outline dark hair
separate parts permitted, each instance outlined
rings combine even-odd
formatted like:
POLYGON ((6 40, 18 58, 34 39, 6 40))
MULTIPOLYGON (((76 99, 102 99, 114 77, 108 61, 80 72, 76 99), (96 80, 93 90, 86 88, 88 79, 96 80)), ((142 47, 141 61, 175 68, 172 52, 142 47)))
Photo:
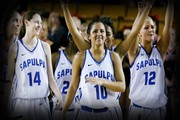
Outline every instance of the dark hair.
POLYGON ((94 26, 94 23, 100 22, 104 24, 106 32, 107 34, 107 30, 105 24, 100 16, 95 17, 88 25, 87 32, 87 34, 90 34, 90 29, 91 31, 93 24, 94 26))
POLYGON ((6 40, 7 38, 6 39, 7 35, 7 27, 10 20, 16 12, 20 14, 17 10, 12 9, 10 10, 9 10, 7 14, 5 16, 4 21, 3 30, 5 38, 6 40))
POLYGON ((120 40, 118 39, 124 40, 124 37, 123 32, 124 31, 120 30, 116 32, 114 36, 114 38, 120 40))
POLYGON ((20 30, 19 38, 22 39, 24 37, 25 33, 25 26, 24 21, 26 18, 29 22, 30 21, 36 13, 37 14, 39 13, 34 10, 30 10, 26 12, 23 16, 22 24, 21 31, 20 30))
POLYGON ((107 26, 111 27, 113 33, 113 37, 115 34, 115 30, 112 19, 110 17, 106 16, 101 16, 100 19, 102 19, 103 23, 107 26))

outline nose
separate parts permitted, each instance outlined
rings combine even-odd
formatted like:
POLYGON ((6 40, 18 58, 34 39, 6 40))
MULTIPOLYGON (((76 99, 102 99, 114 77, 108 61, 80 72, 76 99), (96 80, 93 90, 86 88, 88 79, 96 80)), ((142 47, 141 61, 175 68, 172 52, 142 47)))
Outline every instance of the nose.
POLYGON ((20 27, 22 23, 20 20, 17 22, 17 26, 20 27))
POLYGON ((42 24, 40 22, 37 26, 38 28, 42 28, 42 24))
POLYGON ((99 31, 98 30, 97 35, 101 35, 102 33, 103 32, 99 31))

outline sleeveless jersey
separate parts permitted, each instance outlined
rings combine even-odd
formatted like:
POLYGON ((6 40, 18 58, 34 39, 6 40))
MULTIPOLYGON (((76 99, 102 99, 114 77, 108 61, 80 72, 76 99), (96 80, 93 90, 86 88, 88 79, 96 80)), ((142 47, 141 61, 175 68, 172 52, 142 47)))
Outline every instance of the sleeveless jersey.
POLYGON ((14 79, 16 79, 16 84, 14 94, 14 98, 21 98, 25 99, 34 98, 40 98, 47 97, 49 94, 48 78, 47 74, 47 70, 46 55, 42 44, 40 40, 38 38, 37 41, 36 45, 33 50, 29 50, 23 43, 22 40, 17 40, 17 52, 18 50, 15 66, 15 74, 14 79))
POLYGON ((167 102, 167 98, 165 94, 165 75, 163 63, 163 60, 159 51, 155 44, 153 46, 149 55, 147 53, 143 46, 139 44, 140 49, 134 61, 130 67, 131 74, 130 89, 129 97, 131 100, 131 102, 144 107, 156 108, 164 106, 167 102))
MULTIPOLYGON (((70 85, 72 74, 72 65, 71 61, 67 60, 69 59, 67 58, 65 53, 64 50, 60 50, 59 52, 60 52, 58 63, 57 62, 56 68, 54 74, 55 79, 60 91, 62 95, 63 104, 65 101, 65 100, 67 93, 68 90, 70 85)), ((71 106, 68 108, 70 109, 74 108, 74 106, 72 103, 71 106)))
POLYGON ((119 106, 119 102, 117 99, 117 92, 115 92, 104 87, 96 84, 91 84, 86 82, 86 78, 91 76, 92 77, 103 78, 101 79, 112 81, 116 81, 114 77, 114 72, 112 60, 109 49, 108 51, 107 49, 104 58, 99 62, 96 61, 93 57, 90 51, 91 50, 86 50, 85 53, 84 63, 82 69, 80 79, 79 89, 81 90, 80 100, 80 104, 86 106, 94 108, 112 107, 119 106))

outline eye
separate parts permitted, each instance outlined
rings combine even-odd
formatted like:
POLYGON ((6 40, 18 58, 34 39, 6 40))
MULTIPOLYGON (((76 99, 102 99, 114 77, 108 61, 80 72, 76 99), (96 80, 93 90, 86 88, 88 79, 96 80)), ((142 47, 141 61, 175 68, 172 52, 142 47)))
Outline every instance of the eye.
POLYGON ((95 30, 93 30, 93 33, 97 33, 98 32, 95 28, 95 30))
POLYGON ((152 26, 150 27, 153 29, 156 27, 152 26))
POLYGON ((146 30, 150 28, 147 26, 143 28, 146 30))
POLYGON ((102 33, 106 32, 102 29, 99 31, 102 33))
POLYGON ((110 32, 107 32, 107 35, 108 37, 112 35, 111 34, 110 32))

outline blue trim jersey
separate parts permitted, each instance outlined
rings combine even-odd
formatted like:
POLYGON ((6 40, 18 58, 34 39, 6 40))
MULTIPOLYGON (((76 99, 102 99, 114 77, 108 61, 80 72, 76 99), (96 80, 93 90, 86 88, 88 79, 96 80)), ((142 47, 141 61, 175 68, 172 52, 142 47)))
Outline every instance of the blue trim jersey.
MULTIPOLYGON (((59 52, 60 52, 58 63, 57 62, 56 68, 54 74, 55 79, 60 91, 62 95, 62 97, 63 103, 64 103, 67 93, 67 92, 69 88, 72 76, 72 65, 71 60, 70 62, 68 58, 67 58, 65 53, 64 50, 60 50, 59 52)), ((70 109, 74 108, 74 104, 70 104, 72 105, 68 108, 70 109)))
POLYGON ((164 70, 163 61, 162 57, 156 45, 153 45, 153 46, 149 55, 147 53, 143 46, 139 44, 139 48, 140 48, 139 52, 136 57, 134 61, 130 67, 131 75, 130 90, 129 97, 131 100, 131 102, 144 107, 156 108, 164 106, 167 102, 167 98, 165 92, 165 74, 164 70))
POLYGON ((47 97, 49 94, 48 78, 47 74, 47 70, 46 55, 42 44, 40 40, 38 38, 37 41, 36 45, 33 50, 30 50, 24 45, 22 40, 17 40, 17 50, 18 52, 15 65, 15 74, 14 79, 16 80, 16 84, 14 87, 14 93, 13 97, 16 98, 20 98, 27 99, 32 98, 32 99, 36 98, 40 98, 47 97))
POLYGON ((105 80, 114 81, 116 81, 114 77, 114 72, 112 60, 109 50, 106 50, 104 58, 99 62, 96 61, 93 57, 90 51, 91 50, 86 50, 85 53, 85 57, 84 62, 81 73, 79 87, 80 93, 80 104, 84 106, 87 106, 93 108, 97 108, 112 107, 119 106, 119 102, 117 99, 117 92, 115 92, 106 88, 106 87, 95 84, 91 84, 86 82, 86 78, 89 77, 94 77, 101 78, 105 80))

